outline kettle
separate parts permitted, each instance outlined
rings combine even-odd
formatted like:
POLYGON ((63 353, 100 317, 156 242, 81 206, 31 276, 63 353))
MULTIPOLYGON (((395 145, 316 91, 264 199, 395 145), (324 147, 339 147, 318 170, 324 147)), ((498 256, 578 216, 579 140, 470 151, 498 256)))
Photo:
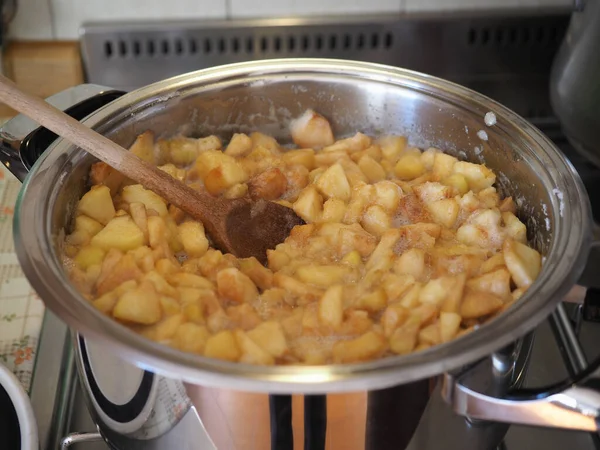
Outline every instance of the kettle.
POLYGON ((600 167, 600 6, 600 0, 575 1, 575 10, 572 14, 571 20, 564 39, 553 64, 550 81, 550 93, 552 106, 570 143, 594 164, 600 167))

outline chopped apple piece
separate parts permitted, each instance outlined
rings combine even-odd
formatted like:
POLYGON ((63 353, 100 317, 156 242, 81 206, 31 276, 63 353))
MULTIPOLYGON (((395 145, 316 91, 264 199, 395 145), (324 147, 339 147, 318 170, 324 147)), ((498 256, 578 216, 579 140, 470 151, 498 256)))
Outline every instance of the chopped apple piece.
POLYGON ((199 222, 195 221, 189 221, 180 224, 178 227, 179 238, 185 251, 189 257, 199 257, 205 254, 209 247, 209 243, 205 233, 203 225, 199 222))
POLYGON ((401 154, 405 151, 407 144, 407 138, 404 136, 387 136, 377 140, 384 158, 393 164, 397 162, 401 154))
POLYGON ((417 280, 421 278, 425 273, 426 261, 426 254, 423 249, 415 248, 407 250, 401 254, 399 258, 394 262, 393 269, 396 274, 404 274, 413 276, 417 280))
POLYGON ((408 319, 409 315, 409 310, 403 306, 399 304, 392 304, 387 307, 381 317, 381 324, 382 324, 385 336, 389 338, 396 329, 403 324, 408 319))
POLYGON ((326 265, 312 265, 308 266, 300 266, 296 271, 296 275, 302 282, 312 284, 321 287, 327 287, 343 281, 344 277, 349 273, 349 268, 344 266, 326 265))
POLYGON ((322 296, 319 302, 318 316, 321 323, 334 329, 338 329, 341 325, 343 317, 343 287, 340 285, 335 285, 330 287, 322 296))
POLYGON ((419 155, 414 153, 409 153, 400 157, 396 164, 394 168, 394 172, 397 177, 402 180, 413 180, 424 174, 426 169, 419 155))
POLYGON ((239 268, 241 272, 249 277, 256 286, 263 290, 271 288, 273 284, 273 272, 269 269, 265 267, 254 257, 239 259, 240 268, 239 268))
POLYGON ((447 228, 452 228, 456 221, 460 209, 457 201, 453 198, 449 198, 431 202, 426 205, 429 212, 434 222, 438 223, 447 228))
POLYGON ((538 275, 541 269, 541 255, 535 250, 522 243, 507 238, 503 245, 503 254, 506 265, 514 281, 518 288, 528 288, 533 282, 538 275))
POLYGON ((193 323, 184 323, 179 326, 175 332, 172 340, 171 345, 176 348, 183 351, 199 354, 203 354, 205 350, 206 344, 210 336, 210 334, 207 328, 193 323))
POLYGON ((125 202, 130 203, 143 203, 148 211, 151 209, 157 212, 161 216, 166 216, 168 213, 166 201, 161 197, 151 191, 146 189, 140 184, 125 186, 123 189, 122 197, 125 202))
POLYGON ((148 130, 143 133, 139 135, 128 150, 137 156, 141 159, 153 165, 157 163, 154 152, 154 132, 148 130))
POLYGON ((251 339, 258 345, 272 356, 276 358, 280 358, 289 353, 289 349, 282 325, 276 321, 267 321, 260 324, 255 328, 247 332, 247 336, 251 339))
POLYGON ((236 184, 247 182, 248 177, 243 167, 236 161, 232 159, 233 160, 225 160, 208 172, 204 178, 204 182, 206 190, 213 195, 217 195, 221 194, 236 184))
POLYGON ((339 363, 348 363, 365 361, 376 358, 383 354, 387 348, 387 343, 385 338, 380 334, 373 331, 369 331, 358 338, 346 341, 337 342, 333 347, 332 351, 334 362, 339 363))
POLYGON ((204 351, 204 356, 212 358, 221 359, 234 362, 239 360, 242 353, 237 340, 232 331, 228 330, 223 330, 211 336, 207 339, 204 351))
POLYGON ((439 325, 439 331, 442 344, 453 339, 457 334, 459 330, 462 319, 460 315, 456 313, 452 312, 440 312, 439 325))
POLYGON ((301 116, 293 121, 290 125, 290 131, 295 144, 302 148, 320 148, 334 144, 334 139, 330 124, 324 117, 309 109, 301 116))
POLYGON ((144 245, 144 236, 142 231, 133 221, 130 216, 120 216, 113 219, 106 225, 107 226, 92 238, 91 244, 106 250, 113 248, 123 251, 132 250, 144 245))
POLYGON ((85 215, 80 215, 75 218, 75 232, 83 232, 87 234, 91 238, 103 229, 104 225, 97 221, 85 215))
POLYGON ((231 138, 229 143, 226 148, 224 152, 226 154, 235 157, 243 157, 251 151, 253 144, 251 138, 245 134, 241 133, 235 133, 231 138))
POLYGON ((276 168, 272 168, 253 177, 248 183, 248 191, 251 198, 256 199, 261 198, 267 200, 275 200, 280 198, 286 191, 288 183, 287 179, 280 169, 276 168))
POLYGON ((463 319, 476 319, 493 313, 500 309, 503 305, 502 299, 492 294, 485 292, 466 289, 464 297, 461 304, 459 312, 463 319))
POLYGON ((106 225, 115 215, 115 210, 109 188, 103 185, 96 185, 91 188, 81 199, 78 204, 77 209, 79 214, 83 214, 91 218, 104 225, 106 225))
POLYGON ((351 189, 347 178, 343 168, 338 162, 328 168, 318 179, 315 184, 317 188, 327 199, 332 198, 337 198, 343 201, 346 201, 350 200, 351 194, 351 189))
POLYGON ((395 354, 403 355, 412 352, 416 345, 420 327, 418 323, 409 319, 409 321, 395 330, 391 336, 389 342, 390 348, 395 354))
POLYGON ((510 278, 510 273, 504 268, 500 268, 500 269, 487 273, 475 278, 470 279, 467 283, 467 287, 473 290, 487 292, 496 296, 506 301, 511 299, 510 278))
POLYGON ((239 303, 247 303, 252 302, 258 298, 258 291, 255 285, 249 277, 241 272, 236 268, 228 268, 217 273, 216 282, 217 280, 217 288, 219 295, 232 301, 239 303))
POLYGON ((120 320, 146 325, 150 325, 158 322, 162 316, 159 298, 152 284, 148 282, 143 282, 140 286, 130 291, 125 292, 118 301, 113 310, 113 316, 120 320))
POLYGON ((88 269, 90 266, 94 265, 101 264, 103 260, 106 253, 105 249, 89 245, 81 248, 77 254, 74 260, 79 267, 84 270, 88 269))
POLYGON ((302 191, 293 206, 293 210, 304 220, 308 223, 310 223, 318 221, 321 215, 323 206, 323 199, 314 186, 309 186, 302 191))

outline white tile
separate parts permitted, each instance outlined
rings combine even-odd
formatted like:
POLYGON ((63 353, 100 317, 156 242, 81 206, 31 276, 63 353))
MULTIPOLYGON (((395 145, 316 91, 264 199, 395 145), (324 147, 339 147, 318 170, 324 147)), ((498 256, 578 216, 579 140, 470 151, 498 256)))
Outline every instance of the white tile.
POLYGON ((23 40, 48 40, 53 38, 51 14, 50 9, 50 0, 17 0, 17 13, 13 20, 9 26, 9 37, 14 39, 23 40))
POLYGON ((58 39, 77 39, 80 26, 87 21, 138 20, 202 19, 226 18, 226 0, 107 0, 99 1, 77 0, 51 0, 52 16, 55 34, 58 39))
POLYGON ((550 6, 568 6, 572 5, 572 0, 406 0, 406 11, 412 12, 419 11, 427 11, 431 12, 443 10, 490 9, 525 7, 529 8, 533 7, 550 6))
POLYGON ((262 17, 287 17, 297 15, 309 16, 312 15, 337 15, 360 14, 395 13, 399 13, 403 8, 404 0, 347 0, 343 1, 335 0, 280 0, 276 1, 258 0, 230 0, 230 17, 235 18, 262 17))

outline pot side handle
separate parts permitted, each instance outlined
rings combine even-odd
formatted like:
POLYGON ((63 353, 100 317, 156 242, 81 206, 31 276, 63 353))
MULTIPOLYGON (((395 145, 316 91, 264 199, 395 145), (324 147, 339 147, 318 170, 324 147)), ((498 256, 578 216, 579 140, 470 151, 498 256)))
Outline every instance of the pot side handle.
MULTIPOLYGON (((516 389, 503 398, 488 396, 475 391, 466 385, 466 372, 459 374, 444 373, 442 380, 442 396, 455 412, 470 419, 583 431, 596 432, 600 431, 600 358, 598 356, 589 366, 561 303, 550 319, 556 336, 560 336, 560 347, 571 379, 565 380, 552 386, 534 389, 516 389)), ((596 290, 588 290, 588 294, 597 295, 596 290)))
MULTIPOLYGON (((42 153, 56 140, 58 136, 27 117, 19 114, 4 124, 0 129, 0 162, 14 174, 20 181, 24 180, 32 166, 42 153)), ((81 120, 124 94, 124 92, 93 84, 82 84, 62 91, 46 99, 50 103, 76 119, 81 120)))

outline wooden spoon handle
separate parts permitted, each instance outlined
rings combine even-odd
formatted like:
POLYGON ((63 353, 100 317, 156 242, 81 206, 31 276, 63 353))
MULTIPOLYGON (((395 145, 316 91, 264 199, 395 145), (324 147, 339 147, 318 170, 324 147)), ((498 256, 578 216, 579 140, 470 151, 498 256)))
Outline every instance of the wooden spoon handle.
POLYGON ((34 120, 53 132, 85 150, 134 181, 153 191, 196 218, 203 221, 212 221, 210 212, 219 204, 219 199, 213 197, 206 193, 196 191, 175 179, 163 171, 142 160, 135 155, 103 136, 97 133, 40 98, 33 96, 22 91, 11 81, 0 74, 0 101, 34 120))

